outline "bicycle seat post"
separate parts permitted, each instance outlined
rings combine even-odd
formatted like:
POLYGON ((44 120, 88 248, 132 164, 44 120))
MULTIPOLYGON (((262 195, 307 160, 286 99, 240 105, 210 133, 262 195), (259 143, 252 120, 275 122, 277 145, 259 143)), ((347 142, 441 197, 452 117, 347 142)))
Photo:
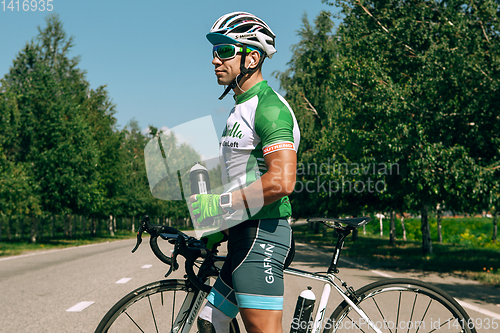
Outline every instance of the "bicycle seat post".
POLYGON ((348 228, 344 229, 339 228, 335 228, 335 229, 339 235, 338 238, 334 254, 332 261, 328 270, 328 274, 336 274, 340 271, 337 268, 337 266, 341 250, 343 246, 346 237, 350 234, 352 229, 348 228))

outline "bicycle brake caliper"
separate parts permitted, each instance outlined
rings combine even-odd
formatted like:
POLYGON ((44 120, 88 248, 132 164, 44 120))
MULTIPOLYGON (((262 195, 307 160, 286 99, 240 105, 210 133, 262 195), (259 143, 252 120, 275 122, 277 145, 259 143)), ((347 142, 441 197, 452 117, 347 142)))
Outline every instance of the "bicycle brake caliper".
POLYGON ((346 288, 348 295, 349 293, 349 297, 356 305, 360 300, 360 298, 356 293, 352 286, 348 286, 350 287, 346 288))

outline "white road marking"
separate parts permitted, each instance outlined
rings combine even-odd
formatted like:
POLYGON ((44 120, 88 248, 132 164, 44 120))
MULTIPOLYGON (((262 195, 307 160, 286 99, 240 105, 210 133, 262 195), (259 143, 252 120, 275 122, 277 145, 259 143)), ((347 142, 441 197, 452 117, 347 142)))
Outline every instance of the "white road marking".
POLYGON ((152 265, 151 264, 147 264, 143 266, 140 268, 147 269, 152 267, 152 265))
POLYGON ((340 256, 339 260, 344 262, 361 269, 365 269, 367 268, 357 263, 351 261, 345 258, 341 257, 340 256))
POLYGON ((495 313, 481 308, 472 304, 456 299, 459 304, 463 307, 480 313, 500 320, 500 314, 495 313))
POLYGON ((124 284, 130 281, 132 278, 123 278, 119 280, 115 283, 120 284, 124 284))
POLYGON ((377 270, 370 270, 371 272, 381 276, 383 277, 392 278, 393 276, 379 271, 377 270))
POLYGON ((66 310, 66 312, 80 312, 88 307, 95 303, 92 301, 83 301, 66 310))

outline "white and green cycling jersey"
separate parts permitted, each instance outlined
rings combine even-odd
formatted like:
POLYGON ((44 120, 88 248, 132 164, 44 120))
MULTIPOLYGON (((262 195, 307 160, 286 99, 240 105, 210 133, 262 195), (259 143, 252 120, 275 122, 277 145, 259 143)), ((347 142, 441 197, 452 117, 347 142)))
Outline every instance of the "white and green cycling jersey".
MULTIPOLYGON (((220 156, 223 182, 226 186, 226 193, 248 186, 263 175, 267 170, 264 160, 264 155, 280 150, 289 149, 297 151, 300 139, 299 128, 294 113, 284 98, 267 85, 267 81, 261 81, 244 93, 235 97, 236 103, 229 115, 220 143, 220 156)), ((255 219, 285 218, 291 215, 291 206, 287 196, 257 211, 252 211, 248 218, 255 219)), ((232 215, 229 219, 240 220, 245 213, 240 211, 232 215)))

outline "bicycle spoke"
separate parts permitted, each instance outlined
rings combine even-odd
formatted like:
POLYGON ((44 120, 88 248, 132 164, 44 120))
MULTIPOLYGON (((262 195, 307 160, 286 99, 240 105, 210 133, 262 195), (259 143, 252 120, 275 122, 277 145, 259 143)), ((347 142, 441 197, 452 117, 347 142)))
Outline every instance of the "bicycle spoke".
POLYGON ((350 322, 357 326, 358 328, 361 332, 366 333, 366 332, 357 325, 356 322, 352 320, 353 319, 348 316, 346 317, 352 321, 350 322))
MULTIPOLYGON (((417 293, 416 292, 413 304, 411 313, 409 321, 410 324, 412 321, 413 315, 416 303, 417 298, 419 294, 417 293)), ((407 333, 409 333, 410 329, 410 326, 407 331, 407 333)))
POLYGON ((175 301, 176 295, 176 291, 174 291, 173 302, 172 316, 171 323, 171 327, 173 327, 174 323, 175 307, 175 301))
MULTIPOLYGON (((374 297, 372 297, 372 299, 374 302, 379 312, 382 317, 382 319, 385 321, 383 322, 387 322, 383 314, 374 297)), ((391 329, 388 327, 390 333, 392 333, 391 329)))
MULTIPOLYGON (((429 303, 422 317, 421 321, 422 323, 424 319, 431 304, 432 302, 432 298, 429 302, 429 303)), ((418 333, 419 330, 421 326, 420 325, 415 333, 418 333)))
POLYGON ((145 333, 141 328, 132 318, 126 311, 125 313, 127 316, 136 326, 141 332, 145 333))
POLYGON ((155 317, 153 308, 151 302, 150 296, 148 294, 148 299, 151 311, 153 318, 154 323, 156 330, 157 333, 159 333, 158 330, 158 329, 155 317))
POLYGON ((405 279, 395 279, 375 282, 359 289, 356 294, 361 296, 357 305, 366 315, 375 326, 362 327, 366 324, 362 319, 360 315, 346 302, 341 303, 335 310, 330 318, 335 324, 333 329, 324 331, 330 333, 349 333, 353 332, 368 333, 374 331, 397 333, 476 333, 476 331, 467 327, 461 330, 451 326, 456 321, 465 321, 470 320, 463 310, 453 302, 453 298, 438 288, 417 280, 405 279))
POLYGON ((399 316, 400 312, 401 298, 402 292, 400 291, 399 295, 398 308, 396 320, 396 328, 395 332, 397 333, 398 328, 399 324, 399 316))
POLYGON ((439 329, 448 323, 455 318, 452 318, 454 317, 448 319, 448 320, 438 327, 437 327, 428 333, 431 333, 439 329))
POLYGON ((123 298, 110 310, 99 324, 96 333, 106 332, 113 333, 137 332, 148 333, 170 332, 174 329, 177 331, 185 325, 191 308, 187 308, 182 313, 178 313, 182 306, 194 306, 190 301, 194 296, 186 289, 186 280, 166 280, 152 283, 144 286, 130 293, 123 298))

